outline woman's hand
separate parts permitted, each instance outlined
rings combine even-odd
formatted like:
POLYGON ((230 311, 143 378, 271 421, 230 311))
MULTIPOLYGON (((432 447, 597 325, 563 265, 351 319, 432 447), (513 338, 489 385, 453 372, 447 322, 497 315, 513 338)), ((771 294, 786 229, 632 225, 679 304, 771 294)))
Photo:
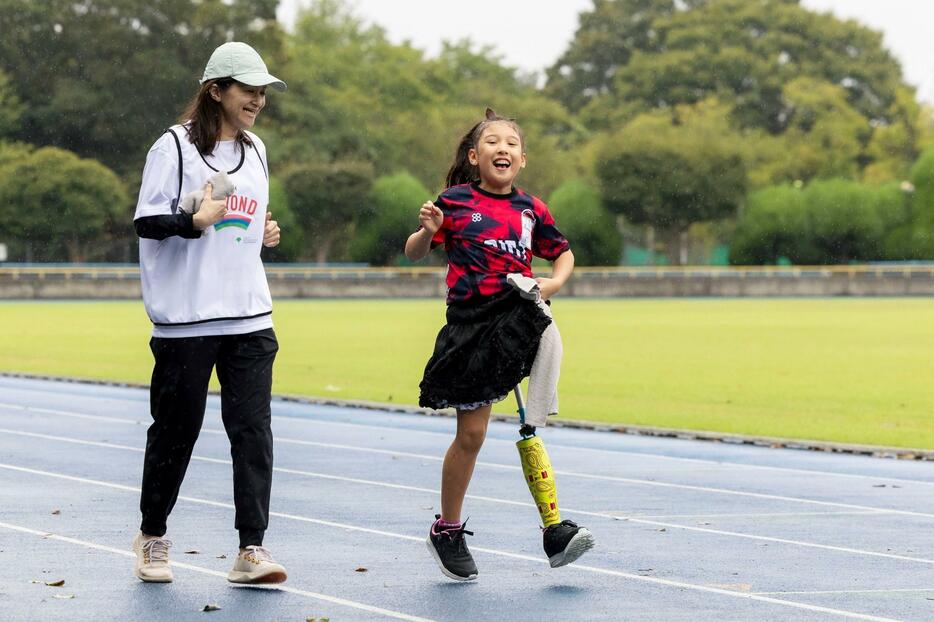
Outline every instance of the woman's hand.
POLYGON ((271 219, 272 217, 271 213, 267 211, 266 216, 263 240, 263 245, 266 247, 274 247, 278 245, 280 241, 280 230, 277 221, 271 219))
POLYGON ((216 200, 212 198, 212 184, 208 181, 203 190, 203 198, 199 208, 192 218, 194 229, 203 230, 220 221, 227 215, 227 202, 226 198, 216 200))
POLYGON ((419 220, 423 228, 433 235, 440 229, 443 223, 443 213, 432 201, 426 201, 422 206, 419 212, 419 220))

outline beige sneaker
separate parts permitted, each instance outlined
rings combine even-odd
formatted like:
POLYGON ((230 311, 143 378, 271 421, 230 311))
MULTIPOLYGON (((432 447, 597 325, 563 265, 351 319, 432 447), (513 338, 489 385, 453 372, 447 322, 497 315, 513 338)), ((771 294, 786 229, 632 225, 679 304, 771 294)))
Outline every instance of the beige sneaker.
POLYGON ((133 540, 133 549, 136 554, 135 576, 145 582, 160 582, 165 583, 173 581, 173 575, 169 563, 168 549, 172 546, 172 542, 164 538, 145 536, 141 531, 133 540))
POLYGON ((284 582, 287 578, 287 574, 285 568, 274 560, 268 550, 260 546, 249 546, 241 550, 235 561, 234 568, 228 573, 228 581, 235 583, 248 584, 271 584, 284 582))

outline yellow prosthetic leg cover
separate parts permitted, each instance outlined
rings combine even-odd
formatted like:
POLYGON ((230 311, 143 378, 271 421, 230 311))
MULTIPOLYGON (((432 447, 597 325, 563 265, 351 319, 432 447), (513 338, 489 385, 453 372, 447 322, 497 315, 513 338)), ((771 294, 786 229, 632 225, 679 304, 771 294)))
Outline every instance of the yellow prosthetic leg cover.
POLYGON ((551 463, 543 442, 539 437, 533 436, 529 438, 524 438, 516 443, 520 455, 520 459, 526 482, 539 511, 543 526, 547 527, 561 522, 560 513, 557 502, 557 490, 551 463))

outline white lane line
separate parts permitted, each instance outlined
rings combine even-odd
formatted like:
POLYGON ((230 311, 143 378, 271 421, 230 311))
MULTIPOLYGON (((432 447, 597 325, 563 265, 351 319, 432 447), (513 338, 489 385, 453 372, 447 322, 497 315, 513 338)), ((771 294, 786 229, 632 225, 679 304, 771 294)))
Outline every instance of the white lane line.
MULTIPOLYGON (((893 619, 874 616, 838 609, 818 606, 744 592, 739 592, 707 586, 629 573, 603 568, 574 563, 566 567, 578 570, 632 580, 645 583, 720 595, 835 615, 851 619, 866 620, 874 622, 901 622, 893 619)), ((271 511, 270 516, 346 530, 382 536, 414 542, 424 543, 424 537, 417 537, 292 514, 271 511)), ((0 463, 0 468, 18 472, 109 488, 117 490, 139 493, 139 488, 12 465, 0 463)), ((548 563, 548 559, 488 548, 472 547, 474 551, 483 552, 492 555, 541 564, 548 563)), ((234 510, 233 504, 180 495, 177 499, 193 503, 234 510)))
MULTIPOLYGON (((555 469, 555 475, 628 484, 718 494, 813 505, 859 511, 873 512, 928 519, 934 519, 934 513, 929 513, 827 501, 804 498, 702 486, 679 484, 649 480, 600 475, 555 469)), ((443 457, 425 454, 301 440, 276 436, 275 441, 279 443, 364 452, 439 462, 443 462, 443 457)), ((55 410, 17 407, 22 410, 35 411, 71 418, 108 421, 130 425, 143 425, 137 420, 89 415, 55 410)), ((477 461, 477 466, 488 468, 517 471, 521 470, 520 466, 481 461, 477 461)), ((201 432, 226 436, 226 431, 210 428, 203 428, 201 432)), ((875 481, 882 481, 889 478, 880 478, 875 481)), ((6 406, 0 402, 0 408, 6 406)))
MULTIPOLYGON (((278 472, 315 478, 382 487, 394 489, 428 493, 439 495, 440 490, 401 484, 396 484, 302 470, 280 467, 273 467, 273 472, 278 472)), ((145 448, 117 444, 108 442, 90 441, 72 438, 0 428, 0 433, 89 446, 141 453, 145 453, 145 448)), ((192 454, 191 460, 215 464, 230 466, 232 460, 213 458, 192 454)), ((470 497, 476 499, 480 499, 531 507, 536 507, 532 504, 482 497, 470 497)), ((592 515, 607 518, 603 514, 591 513, 592 515)))
MULTIPOLYGON (((557 443, 549 443, 550 447, 576 451, 606 453, 616 456, 631 456, 666 461, 680 462, 741 470, 762 470, 795 474, 817 475, 853 479, 870 479, 868 480, 934 486, 934 481, 929 481, 888 476, 878 476, 807 469, 750 464, 738 462, 669 456, 648 452, 582 447, 557 443)), ((274 419, 286 419, 297 422, 305 422, 321 425, 347 426, 372 430, 379 430, 440 436, 450 439, 450 433, 367 424, 312 419, 304 416, 286 415, 276 415, 274 419)), ((70 414, 65 411, 58 411, 51 409, 33 408, 16 404, 0 403, 0 407, 16 408, 22 410, 33 410, 50 414, 70 414)), ((118 398, 101 398, 94 396, 81 396, 90 399, 104 399, 117 402, 118 398)), ((489 442, 511 443, 511 441, 501 439, 489 438, 489 442)), ((136 421, 137 424, 148 425, 148 422, 136 421)), ((41 393, 40 390, 23 389, 41 393)), ((208 409, 218 411, 217 407, 208 409)))
POLYGON ((750 592, 757 595, 835 595, 866 594, 909 593, 923 593, 934 592, 934 586, 927 588, 904 588, 882 589, 854 590, 833 590, 811 591, 788 591, 766 592, 750 592))
MULTIPOLYGON (((604 512, 595 512, 562 507, 562 512, 666 528, 730 537, 832 551, 842 553, 876 557, 934 565, 934 559, 928 559, 824 544, 695 526, 666 522, 628 515, 611 515, 604 512)), ((287 468, 274 467, 273 471, 295 475, 372 486, 430 494, 437 497, 441 492, 435 489, 361 479, 287 468)), ((0 428, 0 433, 82 445, 143 453, 145 449, 103 442, 89 441, 28 432, 23 432, 0 428)), ((532 503, 478 495, 468 494, 467 498, 496 504, 535 508, 532 503)), ((192 460, 228 466, 231 464, 230 460, 192 455, 192 460)))
MULTIPOLYGON (((391 618, 413 622, 433 622, 429 619, 418 617, 350 600, 282 585, 264 586, 260 589, 284 592, 355 609, 391 618)), ((47 540, 53 540, 133 558, 135 553, 96 543, 55 534, 4 522, 0 522, 0 528, 35 535, 47 540)), ((228 574, 222 572, 196 565, 172 561, 170 565, 174 568, 179 568, 226 579, 228 574)))
POLYGON ((716 519, 721 518, 725 519, 744 518, 768 518, 773 519, 807 517, 823 517, 863 516, 880 515, 884 513, 876 511, 847 511, 825 512, 774 512, 748 513, 690 514, 673 514, 663 515, 641 514, 629 514, 623 511, 617 512, 603 511, 596 513, 617 519, 621 517, 639 519, 716 519))
POLYGON ((148 427, 149 423, 139 419, 133 419, 96 415, 92 415, 70 411, 40 407, 24 406, 14 404, 0 403, 0 408, 23 411, 27 413, 33 413, 46 414, 70 418, 91 420, 96 421, 103 421, 115 423, 146 426, 148 427))

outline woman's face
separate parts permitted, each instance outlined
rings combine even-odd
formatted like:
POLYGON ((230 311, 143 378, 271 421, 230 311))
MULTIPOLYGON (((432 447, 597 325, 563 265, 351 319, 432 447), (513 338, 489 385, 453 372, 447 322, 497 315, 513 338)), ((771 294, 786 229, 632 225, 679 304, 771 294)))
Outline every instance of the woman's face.
POLYGON ((258 115, 265 105, 266 99, 266 86, 256 87, 235 82, 225 89, 217 89, 214 97, 222 106, 224 124, 235 130, 246 130, 252 128, 258 115))
POLYGON ((523 152, 522 141, 516 129, 509 123, 498 121, 489 124, 483 131, 477 143, 476 147, 469 152, 468 156, 470 163, 478 166, 481 182, 498 189, 508 189, 512 187, 512 182, 526 163, 526 158, 523 152))

